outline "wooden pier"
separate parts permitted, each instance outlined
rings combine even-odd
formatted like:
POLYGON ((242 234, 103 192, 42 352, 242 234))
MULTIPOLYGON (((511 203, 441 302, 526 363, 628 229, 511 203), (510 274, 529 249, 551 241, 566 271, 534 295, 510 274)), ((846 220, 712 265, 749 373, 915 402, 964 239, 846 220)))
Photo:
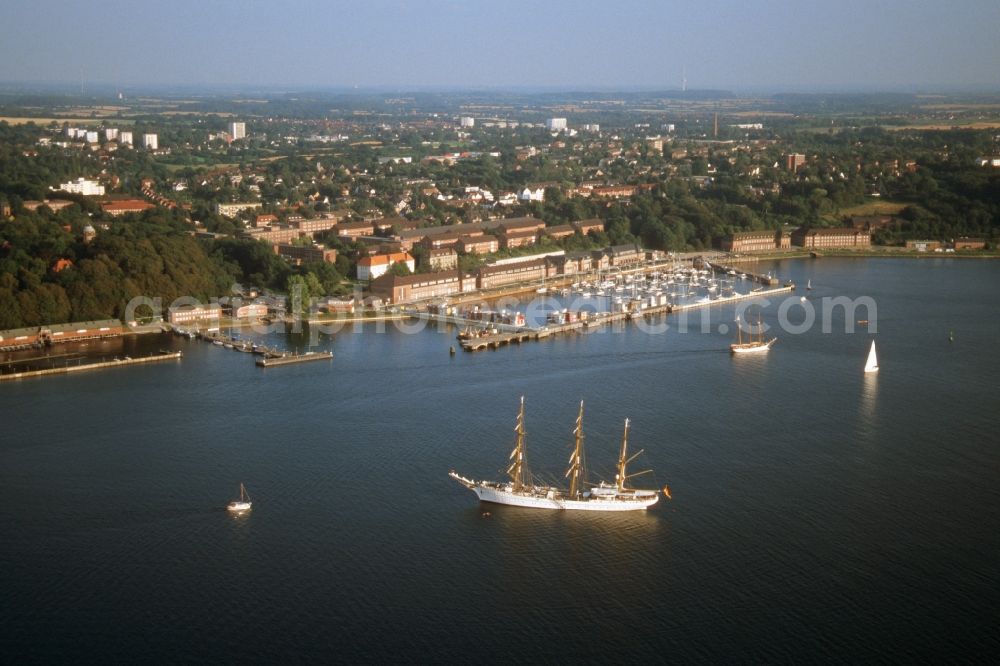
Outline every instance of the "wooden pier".
POLYGON ((103 361, 35 370, 31 370, 6 374, 0 374, 0 381, 7 381, 26 378, 65 374, 105 368, 116 368, 175 360, 182 358, 182 352, 162 352, 148 356, 135 358, 125 357, 107 361, 103 361))
POLYGON ((271 367, 288 365, 314 361, 329 360, 333 358, 333 352, 307 352, 303 354, 292 354, 276 356, 267 356, 256 361, 257 367, 271 367))

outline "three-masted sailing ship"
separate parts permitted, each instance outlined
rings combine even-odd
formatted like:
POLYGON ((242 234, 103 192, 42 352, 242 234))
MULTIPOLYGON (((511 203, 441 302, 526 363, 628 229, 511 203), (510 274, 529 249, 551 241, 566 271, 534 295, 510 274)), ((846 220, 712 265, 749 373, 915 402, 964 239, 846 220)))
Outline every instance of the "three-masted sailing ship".
POLYGON ((742 331, 739 318, 735 321, 738 334, 738 341, 730 345, 731 354, 758 353, 767 352, 777 339, 775 336, 765 342, 763 335, 763 327, 759 315, 758 316, 757 330, 759 335, 755 338, 753 332, 749 332, 749 338, 747 342, 743 342, 742 331))
MULTIPOLYGON (((523 396, 515 430, 517 434, 515 447, 509 458, 511 462, 507 470, 508 481, 474 481, 451 471, 450 476, 474 492, 481 501, 532 508, 572 510, 611 511, 644 510, 658 501, 658 491, 627 488, 628 478, 645 473, 627 474, 627 467, 641 452, 628 456, 628 434, 629 422, 626 418, 614 484, 603 482, 587 487, 584 463, 583 404, 582 400, 574 431, 574 447, 565 476, 569 482, 569 489, 539 484, 534 481, 526 461, 525 446, 524 402, 523 396)), ((664 492, 669 498, 669 490, 665 488, 664 492)))

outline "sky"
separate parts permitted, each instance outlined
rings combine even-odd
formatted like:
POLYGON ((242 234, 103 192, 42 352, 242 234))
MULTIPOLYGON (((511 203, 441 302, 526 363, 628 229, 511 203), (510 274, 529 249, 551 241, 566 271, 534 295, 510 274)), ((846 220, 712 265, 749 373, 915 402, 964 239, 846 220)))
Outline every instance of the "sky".
POLYGON ((202 86, 291 89, 352 87, 401 89, 520 89, 585 90, 680 89, 685 73, 688 89, 784 91, 877 90, 1000 90, 1000 0, 773 0, 658 0, 325 0, 84 0, 4 0, 0 5, 0 83, 109 84, 121 87, 202 86))

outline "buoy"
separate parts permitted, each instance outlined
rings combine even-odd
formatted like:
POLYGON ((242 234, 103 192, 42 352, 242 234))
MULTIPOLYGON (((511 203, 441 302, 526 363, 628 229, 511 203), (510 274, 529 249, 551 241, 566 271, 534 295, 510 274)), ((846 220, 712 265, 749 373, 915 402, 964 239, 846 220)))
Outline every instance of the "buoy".
POLYGON ((455 347, 453 346, 451 346, 449 350, 449 352, 451 355, 455 355, 456 353, 455 347))

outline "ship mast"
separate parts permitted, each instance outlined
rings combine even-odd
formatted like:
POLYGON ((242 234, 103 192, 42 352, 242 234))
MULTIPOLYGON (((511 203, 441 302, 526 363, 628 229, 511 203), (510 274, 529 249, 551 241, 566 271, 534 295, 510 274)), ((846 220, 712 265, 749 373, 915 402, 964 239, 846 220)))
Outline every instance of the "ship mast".
POLYGON ((570 478, 569 497, 576 500, 582 491, 583 471, 582 459, 583 449, 583 441, 584 437, 582 429, 583 409, 583 401, 581 401, 579 412, 574 430, 575 440, 575 447, 569 459, 570 466, 567 471, 565 476, 570 478))
POLYGON ((520 409, 515 430, 517 433, 516 445, 509 458, 512 462, 507 471, 513 483, 513 492, 521 492, 525 487, 525 453, 524 440, 525 436, 524 421, 524 398, 522 395, 520 409))
POLYGON ((626 478, 627 452, 627 438, 628 434, 629 420, 626 418, 625 423, 621 449, 616 477, 617 492, 621 493, 623 491, 626 478))

